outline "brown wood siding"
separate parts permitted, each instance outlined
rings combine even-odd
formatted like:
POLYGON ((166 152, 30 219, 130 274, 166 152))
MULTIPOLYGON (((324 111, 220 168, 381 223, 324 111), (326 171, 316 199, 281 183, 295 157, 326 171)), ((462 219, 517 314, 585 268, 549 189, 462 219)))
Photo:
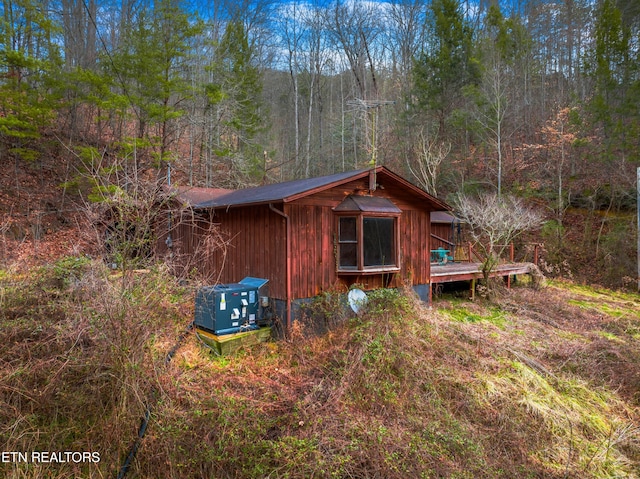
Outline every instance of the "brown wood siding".
POLYGON ((424 211, 412 210, 403 211, 401 231, 402 253, 402 265, 403 277, 411 281, 412 284, 425 284, 429 283, 429 242, 430 226, 428 213, 424 211))
POLYGON ((431 244, 431 249, 436 249, 442 247, 449 250, 451 249, 451 245, 438 239, 441 238, 450 242, 454 240, 452 237, 452 228, 450 223, 434 223, 431 225, 432 231, 430 232, 438 238, 432 237, 431 244))
POLYGON ((187 275, 196 268, 204 278, 210 279, 215 272, 209 268, 207 258, 214 254, 215 239, 220 230, 216 225, 211 225, 205 215, 192 215, 188 210, 182 213, 174 212, 171 219, 171 229, 169 225, 168 216, 161 219, 156 226, 157 241, 156 246, 156 254, 174 269, 177 275, 187 275), (166 241, 169 233, 173 244, 170 252, 167 246, 166 241))
POLYGON ((333 208, 342 202, 346 196, 356 191, 365 193, 369 180, 363 179, 330 190, 319 192, 286 205, 291 218, 292 264, 292 299, 309 298, 333 289, 346 290, 351 284, 358 284, 367 289, 374 289, 382 287, 401 287, 408 279, 414 284, 428 284, 430 271, 430 252, 429 239, 430 235, 429 212, 412 197, 397 189, 379 189, 374 192, 375 196, 388 198, 403 211, 399 219, 400 237, 400 271, 395 273, 356 275, 339 275, 336 270, 335 245, 335 233, 336 223, 333 208))
POLYGON ((208 217, 195 218, 185 214, 179 222, 175 220, 171 235, 173 242, 173 255, 170 259, 165 243, 167 227, 166 223, 159 225, 157 248, 158 255, 174 265, 180 275, 196 269, 208 284, 223 283, 235 283, 248 276, 269 279, 270 295, 275 298, 286 299, 286 222, 285 218, 270 210, 267 204, 248 208, 234 208, 227 211, 216 211, 210 221, 208 217), (226 247, 221 247, 220 242, 227 242, 226 247))
POLYGON ((215 212, 214 222, 220 223, 222 231, 229 239, 225 258, 220 251, 211 258, 208 267, 213 270, 225 263, 219 280, 224 283, 230 283, 237 282, 248 276, 269 279, 270 296, 280 299, 286 299, 286 222, 285 218, 270 210, 267 204, 248 208, 234 208, 215 212))
POLYGON ((291 222, 291 245, 292 299, 313 297, 328 289, 335 276, 335 266, 332 262, 333 255, 332 246, 332 213, 330 208, 319 206, 300 204, 287 205, 291 222))
MULTIPOLYGON (((312 194, 288 203, 273 204, 275 208, 289 216, 290 236, 291 299, 309 298, 330 290, 346 291, 350 285, 357 284, 366 289, 401 286, 409 281, 413 284, 428 284, 430 280, 430 237, 429 204, 412 192, 391 182, 381 181, 381 187, 372 194, 389 199, 402 210, 399 222, 400 271, 392 273, 357 275, 338 275, 336 268, 335 245, 336 216, 332 210, 350 194, 368 194, 368 177, 312 194)), ((193 222, 185 222, 174 228, 173 236, 176 256, 183 255, 185 262, 204 271, 211 281, 234 283, 249 275, 270 280, 270 295, 278 299, 287 300, 287 220, 266 205, 217 209, 211 218, 198 219, 193 222), (212 223, 218 226, 218 233, 229 242, 225 252, 213 248, 209 228, 212 223)), ((165 235, 159 238, 159 251, 163 251, 165 235)))

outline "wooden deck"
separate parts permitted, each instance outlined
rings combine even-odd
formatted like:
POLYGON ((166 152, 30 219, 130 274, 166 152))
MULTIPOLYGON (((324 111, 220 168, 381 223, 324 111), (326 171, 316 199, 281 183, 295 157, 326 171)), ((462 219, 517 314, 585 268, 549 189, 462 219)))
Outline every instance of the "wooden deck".
MULTIPOLYGON (((483 277, 482 270, 482 263, 460 262, 451 262, 444 265, 433 263, 431 265, 431 283, 439 283, 461 281, 467 281, 475 279, 479 279, 483 277)), ((532 263, 509 263, 498 265, 491 273, 490 277, 496 277, 526 274, 530 274, 534 267, 532 263)))
MULTIPOLYGON (((431 263, 431 287, 429 293, 429 299, 431 303, 435 285, 437 291, 437 285, 441 283, 463 281, 470 281, 470 297, 472 300, 475 296, 475 288, 476 280, 483 278, 482 267, 482 263, 460 262, 453 262, 443 265, 431 263)), ((536 266, 532 263, 507 263, 496 266, 489 277, 505 277, 509 288, 511 284, 511 277, 515 275, 530 274, 535 270, 536 266)))

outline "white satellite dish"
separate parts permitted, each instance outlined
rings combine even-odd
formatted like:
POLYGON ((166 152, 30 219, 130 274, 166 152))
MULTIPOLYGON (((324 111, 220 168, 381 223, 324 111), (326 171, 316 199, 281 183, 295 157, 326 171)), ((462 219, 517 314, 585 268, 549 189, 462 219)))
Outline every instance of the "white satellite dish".
POLYGON ((357 315, 363 310, 367 303, 368 299, 365 293, 361 289, 354 288, 349 291, 348 296, 348 301, 351 308, 357 315))

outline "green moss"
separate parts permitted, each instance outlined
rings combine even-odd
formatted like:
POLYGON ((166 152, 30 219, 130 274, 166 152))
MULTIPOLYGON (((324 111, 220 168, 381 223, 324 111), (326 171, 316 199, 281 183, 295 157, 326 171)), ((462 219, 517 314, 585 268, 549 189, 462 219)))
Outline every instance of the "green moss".
POLYGON ((634 305, 638 308, 640 308, 640 296, 639 294, 613 290, 591 286, 561 281, 553 281, 549 283, 557 288, 565 290, 584 297, 590 299, 628 303, 630 307, 634 305))
POLYGON ((602 302, 602 301, 570 299, 568 303, 582 309, 589 310, 593 310, 603 314, 605 314, 613 318, 633 317, 640 319, 640 311, 638 310, 636 305, 624 305, 617 303, 610 304, 602 302))
POLYGON ((609 340, 617 343, 624 344, 625 342, 623 339, 612 333, 604 331, 598 331, 598 334, 602 337, 609 340))
POLYGON ((482 313, 478 312, 473 312, 466 308, 458 306, 453 309, 447 310, 445 312, 451 319, 458 322, 471 323, 487 322, 493 324, 503 330, 510 321, 503 311, 496 307, 489 308, 482 313))

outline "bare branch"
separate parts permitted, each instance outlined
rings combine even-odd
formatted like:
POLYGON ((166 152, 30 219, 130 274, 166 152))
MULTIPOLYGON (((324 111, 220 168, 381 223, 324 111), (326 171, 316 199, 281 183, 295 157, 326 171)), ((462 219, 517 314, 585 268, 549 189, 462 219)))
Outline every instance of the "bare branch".
POLYGON ((539 213, 527 208, 520 199, 510 196, 504 196, 500 197, 496 194, 483 195, 478 198, 471 198, 463 194, 459 194, 454 203, 457 215, 463 223, 467 224, 472 237, 484 254, 486 259, 483 265, 483 271, 487 280, 491 271, 496 265, 510 242, 525 231, 532 230, 540 226, 542 222, 542 217, 539 213))
POLYGON ((411 172, 423 189, 432 195, 437 196, 436 190, 439 167, 442 162, 448 155, 451 150, 451 144, 447 142, 440 142, 425 137, 424 134, 420 134, 420 142, 418 152, 418 157, 415 162, 415 168, 408 162, 408 166, 411 172))

